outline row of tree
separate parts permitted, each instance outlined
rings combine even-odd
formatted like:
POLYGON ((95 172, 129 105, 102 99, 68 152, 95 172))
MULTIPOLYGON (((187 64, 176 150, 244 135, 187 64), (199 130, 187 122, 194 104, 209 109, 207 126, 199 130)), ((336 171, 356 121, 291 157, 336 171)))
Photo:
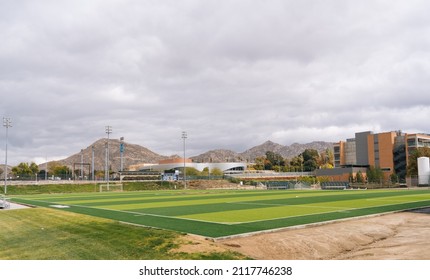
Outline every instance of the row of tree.
MULTIPOLYGON (((26 179, 33 179, 37 176, 39 178, 45 178, 46 175, 48 178, 55 177, 55 178, 68 179, 79 178, 80 174, 80 169, 75 170, 75 175, 73 172, 68 166, 62 165, 58 162, 52 162, 48 164, 48 171, 43 170, 39 170, 38 165, 33 162, 31 163, 22 163, 12 168, 12 174, 10 174, 13 178, 26 179)), ((220 169, 216 168, 210 170, 206 167, 202 172, 194 168, 188 167, 187 166, 186 171, 187 176, 222 176, 223 173, 220 169)), ((104 171, 97 170, 95 173, 95 178, 104 178, 105 175, 104 171)), ((0 169, 0 174, 2 174, 4 170, 0 169)), ((91 176, 85 173, 84 176, 91 176)))
MULTIPOLYGON (((8 177, 21 178, 29 178, 37 176, 39 172, 39 168, 38 165, 33 162, 29 164, 30 163, 25 163, 23 162, 12 168, 11 173, 8 174, 8 177)), ((0 175, 4 174, 4 169, 0 169, 0 175)))
MULTIPOLYGON (((386 180, 383 172, 381 168, 371 166, 367 168, 366 175, 365 175, 360 171, 358 171, 356 175, 350 174, 349 177, 349 182, 362 183, 380 183, 386 180)), ((392 174, 390 180, 392 183, 398 182, 399 179, 396 174, 392 174)))
MULTIPOLYGON (((186 170, 186 176, 202 177, 215 176, 223 176, 224 174, 222 170, 218 168, 214 168, 210 169, 206 167, 201 171, 197 170, 196 168, 190 167, 186 167, 185 172, 186 170)), ((167 173, 174 173, 174 170, 167 170, 169 171, 164 171, 167 173)), ((178 169, 181 173, 183 173, 183 167, 178 169)))
MULTIPOLYGON (((38 165, 33 162, 29 163, 23 162, 16 166, 11 169, 11 174, 8 175, 18 179, 31 179, 36 177, 41 178, 45 178, 45 176, 50 178, 53 176, 56 178, 67 179, 75 177, 80 175, 80 170, 75 170, 75 175, 73 172, 68 166, 62 165, 58 162, 52 162, 48 164, 48 170, 43 170, 45 169, 40 170, 38 165)), ((104 175, 104 171, 97 171, 95 175, 103 177, 104 175)), ((0 169, 0 174, 4 173, 4 169, 0 169)))
POLYGON ((332 151, 328 149, 320 153, 314 149, 307 149, 297 156, 296 156, 289 160, 284 158, 280 154, 269 151, 266 152, 265 156, 257 157, 255 160, 255 164, 251 167, 257 170, 273 170, 281 172, 290 172, 309 171, 313 171, 318 168, 333 168, 334 164, 334 157, 332 151))

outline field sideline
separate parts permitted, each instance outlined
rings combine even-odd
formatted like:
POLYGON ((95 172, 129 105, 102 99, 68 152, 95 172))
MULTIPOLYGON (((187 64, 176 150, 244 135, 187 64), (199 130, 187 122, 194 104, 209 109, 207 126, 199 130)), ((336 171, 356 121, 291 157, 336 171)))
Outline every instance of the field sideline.
POLYGON ((20 196, 12 197, 12 201, 111 219, 134 224, 177 231, 215 238, 247 233, 256 232, 320 222, 423 207, 430 207, 430 191, 426 189, 415 190, 367 190, 345 191, 306 191, 222 190, 188 190, 124 192, 36 195, 20 196))

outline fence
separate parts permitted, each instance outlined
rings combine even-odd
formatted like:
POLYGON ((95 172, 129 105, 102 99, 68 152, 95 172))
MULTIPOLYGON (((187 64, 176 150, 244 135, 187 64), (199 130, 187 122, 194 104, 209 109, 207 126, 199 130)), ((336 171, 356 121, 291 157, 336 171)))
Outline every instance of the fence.
POLYGON ((350 187, 349 182, 346 182, 336 181, 334 182, 323 182, 320 184, 321 188, 321 189, 326 190, 331 190, 346 189, 350 187))
POLYGON ((251 172, 244 172, 246 173, 234 174, 229 174, 229 176, 240 179, 243 178, 249 179, 268 178, 295 178, 302 177, 313 176, 316 174, 313 172, 251 172))
POLYGON ((295 181, 268 181, 266 182, 260 182, 260 184, 265 185, 268 190, 293 189, 297 190, 298 189, 310 189, 312 185, 307 182, 295 181))
POLYGON ((409 187, 415 187, 430 186, 430 175, 422 175, 420 176, 415 176, 407 177, 406 180, 406 185, 409 187))

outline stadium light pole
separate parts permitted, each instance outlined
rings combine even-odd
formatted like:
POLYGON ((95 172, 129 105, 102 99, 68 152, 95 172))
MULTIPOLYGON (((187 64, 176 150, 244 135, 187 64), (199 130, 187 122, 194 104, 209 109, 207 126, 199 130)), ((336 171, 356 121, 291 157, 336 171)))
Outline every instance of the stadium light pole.
POLYGON ((187 188, 186 177, 186 160, 185 145, 185 141, 187 138, 187 132, 185 131, 182 132, 183 146, 183 155, 184 159, 183 157, 184 168, 183 173, 184 186, 185 190, 187 188))
POLYGON ((124 171, 123 170, 123 161, 124 145, 124 137, 120 137, 120 172, 124 171))
POLYGON ((81 154, 80 152, 81 160, 81 164, 80 169, 81 167, 80 174, 81 179, 82 181, 84 176, 83 171, 83 149, 81 149, 81 154))
POLYGON ((107 190, 109 190, 109 137, 112 132, 112 127, 110 126, 106 126, 105 128, 105 132, 106 132, 108 136, 106 144, 106 153, 105 178, 107 182, 107 190))
POLYGON ((11 119, 6 117, 3 117, 3 125, 6 129, 6 138, 5 155, 5 168, 4 173, 5 171, 4 184, 4 193, 6 196, 7 192, 7 161, 8 143, 8 131, 9 127, 12 127, 11 119))
POLYGON ((92 181, 95 181, 94 170, 94 144, 92 147, 92 160, 91 171, 92 181))

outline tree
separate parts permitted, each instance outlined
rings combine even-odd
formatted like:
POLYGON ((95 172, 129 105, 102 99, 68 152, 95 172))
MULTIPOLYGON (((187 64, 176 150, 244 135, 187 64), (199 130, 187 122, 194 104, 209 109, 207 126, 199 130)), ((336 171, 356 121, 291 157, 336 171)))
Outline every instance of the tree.
POLYGON ((380 183, 383 179, 384 177, 383 172, 380 168, 372 166, 370 166, 367 171, 367 176, 369 184, 370 183, 380 183))
POLYGON ((307 149, 301 154, 303 158, 303 169, 306 171, 311 171, 315 170, 318 166, 317 163, 319 156, 318 151, 314 149, 307 149))
POLYGON ((361 171, 358 171, 356 175, 356 182, 359 183, 364 183, 365 179, 364 181, 364 177, 361 171))
POLYGON ((48 171, 50 174, 54 174, 56 169, 62 166, 60 162, 58 161, 53 161, 48 163, 48 171))
POLYGON ((313 171, 318 168, 316 161, 311 159, 306 161, 305 161, 303 165, 304 167, 303 171, 313 171))
POLYGON ((30 164, 23 162, 12 168, 12 172, 15 176, 20 177, 29 177, 38 173, 39 169, 37 165, 33 162, 30 164))
POLYGON ((33 174, 34 174, 38 173, 39 169, 38 165, 36 163, 32 162, 30 165, 30 167, 29 167, 32 173, 33 174))
POLYGON ((269 160, 265 159, 264 164, 264 170, 272 170, 273 166, 273 165, 269 160))
POLYGON ((55 166, 52 171, 53 171, 54 176, 62 178, 66 178, 67 176, 72 174, 72 173, 71 169, 67 166, 63 165, 57 165, 59 166, 55 166))
POLYGON ((205 167, 200 173, 201 176, 209 176, 210 174, 209 168, 207 167, 205 167))
POLYGON ((257 170, 264 170, 265 157, 257 157, 255 158, 255 162, 254 169, 257 170))
POLYGON ((419 147, 413 151, 409 157, 408 161, 407 174, 410 176, 417 176, 418 174, 418 166, 417 162, 419 157, 430 157, 430 147, 419 147))
POLYGON ((289 162, 285 160, 285 165, 281 167, 282 172, 289 172, 291 169, 290 163, 289 162))
POLYGON ((266 160, 270 162, 271 166, 283 166, 285 165, 285 161, 283 157, 280 154, 269 151, 267 151, 266 154, 266 160))
POLYGON ((97 170, 96 169, 95 174, 96 179, 101 179, 105 177, 105 171, 101 170, 97 170))
POLYGON ((318 167, 322 168, 320 169, 331 169, 335 167, 329 163, 327 163, 318 167))
POLYGON ((321 152, 319 157, 317 160, 318 167, 322 169, 329 169, 334 167, 334 158, 332 150, 327 148, 325 151, 321 152))
POLYGON ((211 171, 211 175, 216 176, 222 176, 224 175, 221 169, 217 168, 213 168, 211 171))
POLYGON ((355 180, 355 179, 352 172, 350 174, 349 172, 349 177, 348 178, 349 182, 354 182, 355 180))
POLYGON ((326 163, 332 165, 330 166, 334 166, 334 154, 332 149, 328 149, 328 147, 325 152, 327 161, 326 163))
MULTIPOLYGON (((201 172, 196 169, 197 168, 190 167, 186 167, 186 176, 198 176, 202 175, 199 173, 201 172)), ((183 169, 184 168, 180 169, 183 170, 183 169)))
POLYGON ((303 168, 303 157, 300 155, 292 158, 290 162, 291 171, 301 171, 303 168))
POLYGON ((396 174, 394 173, 390 175, 390 181, 393 183, 398 183, 399 181, 399 176, 396 174))

